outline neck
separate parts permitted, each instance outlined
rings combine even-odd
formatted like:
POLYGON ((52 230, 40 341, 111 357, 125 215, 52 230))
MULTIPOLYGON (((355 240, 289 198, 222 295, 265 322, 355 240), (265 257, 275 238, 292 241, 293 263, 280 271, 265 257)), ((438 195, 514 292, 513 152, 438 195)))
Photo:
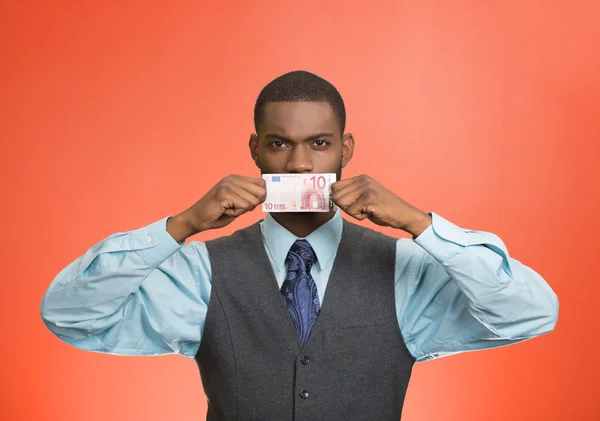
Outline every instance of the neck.
POLYGON ((279 224, 298 237, 306 237, 321 226, 327 222, 335 215, 335 211, 329 212, 293 212, 289 213, 285 212, 281 213, 272 213, 270 214, 279 224))

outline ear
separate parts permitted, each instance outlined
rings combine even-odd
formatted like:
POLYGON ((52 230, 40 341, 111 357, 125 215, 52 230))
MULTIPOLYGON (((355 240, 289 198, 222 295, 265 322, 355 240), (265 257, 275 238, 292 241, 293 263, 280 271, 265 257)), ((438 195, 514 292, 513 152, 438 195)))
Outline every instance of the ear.
POLYGON ((255 134, 251 134, 249 141, 249 147, 251 155, 252 158, 255 163, 256 166, 261 170, 262 170, 260 163, 260 161, 258 151, 258 136, 255 134))
POLYGON ((355 142, 352 133, 345 133, 342 138, 342 168, 346 166, 350 161, 353 155, 354 148, 355 142))

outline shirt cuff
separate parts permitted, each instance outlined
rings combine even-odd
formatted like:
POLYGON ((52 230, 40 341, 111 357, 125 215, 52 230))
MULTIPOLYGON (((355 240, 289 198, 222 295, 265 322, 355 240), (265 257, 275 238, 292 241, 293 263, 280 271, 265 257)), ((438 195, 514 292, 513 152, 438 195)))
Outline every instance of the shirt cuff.
POLYGON ((432 217, 432 224, 427 228, 418 236, 413 240, 442 264, 446 263, 449 260, 456 254, 462 251, 469 242, 467 238, 465 230, 443 218, 434 212, 429 213, 432 217))
POLYGON ((151 224, 136 230, 130 232, 130 238, 132 249, 151 267, 156 268, 174 253, 184 246, 185 240, 179 243, 170 235, 166 229, 167 220, 172 216, 168 216, 151 224))

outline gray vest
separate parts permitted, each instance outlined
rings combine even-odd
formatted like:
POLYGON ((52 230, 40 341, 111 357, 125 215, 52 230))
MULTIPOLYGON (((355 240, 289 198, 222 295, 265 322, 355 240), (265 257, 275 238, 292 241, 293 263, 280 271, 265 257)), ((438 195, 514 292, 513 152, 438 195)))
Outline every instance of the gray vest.
POLYGON ((414 360, 403 340, 397 321, 395 308, 394 277, 396 239, 345 221, 342 236, 318 319, 306 344, 302 344, 284 303, 262 242, 259 224, 254 224, 231 235, 206 242, 212 270, 212 289, 201 343, 196 358, 208 404, 207 421, 214 421, 349 421, 399 421, 414 360))

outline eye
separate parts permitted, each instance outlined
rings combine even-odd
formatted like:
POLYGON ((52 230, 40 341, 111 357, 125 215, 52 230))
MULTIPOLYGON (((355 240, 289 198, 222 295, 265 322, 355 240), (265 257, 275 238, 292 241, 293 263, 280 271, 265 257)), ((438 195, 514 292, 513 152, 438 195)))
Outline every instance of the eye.
POLYGON ((327 141, 320 139, 319 139, 314 142, 314 144, 318 147, 323 147, 328 145, 329 143, 327 141))
POLYGON ((270 146, 275 148, 276 149, 280 149, 284 147, 285 146, 285 142, 281 141, 274 141, 270 143, 270 146))

